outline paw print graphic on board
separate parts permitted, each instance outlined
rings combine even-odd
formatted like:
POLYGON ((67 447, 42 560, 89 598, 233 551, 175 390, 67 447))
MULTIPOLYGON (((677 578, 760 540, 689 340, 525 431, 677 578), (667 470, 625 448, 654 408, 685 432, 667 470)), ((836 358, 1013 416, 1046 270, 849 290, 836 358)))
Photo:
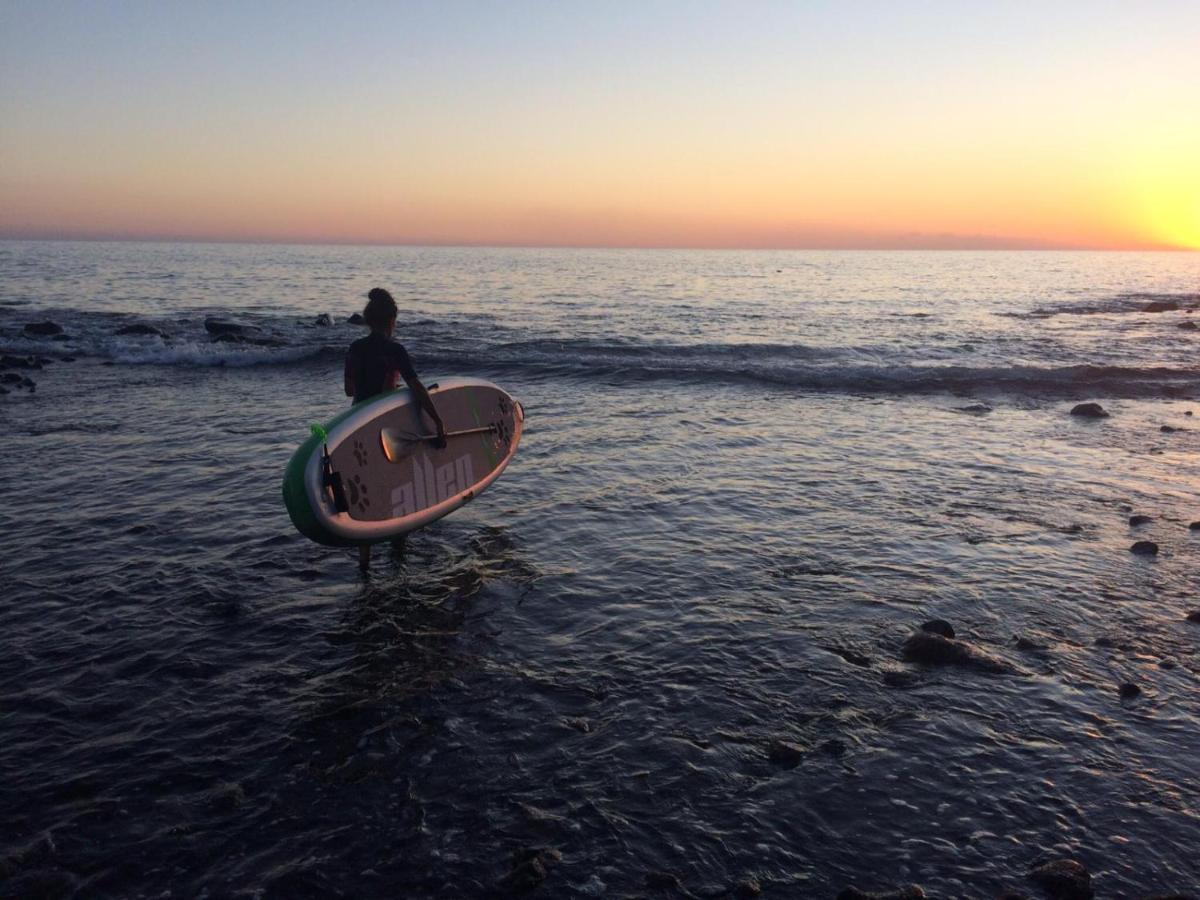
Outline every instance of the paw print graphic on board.
POLYGON ((348 502, 351 507, 356 509, 361 513, 365 513, 370 506, 370 501, 367 486, 362 480, 359 475, 354 475, 346 484, 348 496, 348 502))
POLYGON ((368 460, 365 443, 359 439, 355 439, 353 445, 353 454, 357 463, 361 467, 365 467, 368 460))

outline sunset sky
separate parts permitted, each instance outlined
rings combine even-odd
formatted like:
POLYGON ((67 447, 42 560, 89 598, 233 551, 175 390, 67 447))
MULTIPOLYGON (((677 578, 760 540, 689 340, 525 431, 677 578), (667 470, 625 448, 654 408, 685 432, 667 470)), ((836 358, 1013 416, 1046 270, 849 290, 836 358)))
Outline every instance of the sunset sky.
POLYGON ((0 4, 0 237, 125 237, 401 243, 720 247, 1200 247, 1200 2, 828 2, 301 2, 4 2, 0 4))

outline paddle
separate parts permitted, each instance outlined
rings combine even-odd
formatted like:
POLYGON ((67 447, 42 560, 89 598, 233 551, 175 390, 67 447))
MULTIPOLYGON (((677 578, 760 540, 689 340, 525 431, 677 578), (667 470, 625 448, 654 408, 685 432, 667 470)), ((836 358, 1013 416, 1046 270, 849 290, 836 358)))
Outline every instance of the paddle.
MULTIPOLYGON (((399 429, 381 429, 380 434, 381 441, 385 455, 390 462, 399 462, 408 457, 421 442, 438 440, 438 434, 420 434, 399 429)), ((494 432, 495 428, 490 425, 448 432, 443 436, 447 439, 480 433, 494 432)))
POLYGON ((349 512, 349 505, 340 473, 333 471, 331 458, 326 442, 327 432, 320 424, 313 424, 310 429, 312 435, 322 441, 323 451, 322 465, 323 485, 331 490, 335 509, 339 513, 349 512))

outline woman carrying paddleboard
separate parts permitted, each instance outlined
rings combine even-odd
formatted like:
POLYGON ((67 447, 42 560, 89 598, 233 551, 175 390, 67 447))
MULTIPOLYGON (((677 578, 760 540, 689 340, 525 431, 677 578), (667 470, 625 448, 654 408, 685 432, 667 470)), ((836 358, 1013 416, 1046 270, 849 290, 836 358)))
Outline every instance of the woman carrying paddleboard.
MULTIPOLYGON (((419 379, 405 348, 391 338, 396 322, 398 310, 396 303, 387 290, 375 287, 368 294, 368 301, 363 312, 363 318, 371 330, 370 334, 352 343, 346 357, 344 372, 344 392, 357 404, 386 391, 396 388, 402 378, 423 410, 435 424, 437 436, 434 446, 440 448, 445 446, 445 427, 427 390, 419 379)), ((370 545, 360 545, 360 569, 367 570, 370 562, 370 545)))

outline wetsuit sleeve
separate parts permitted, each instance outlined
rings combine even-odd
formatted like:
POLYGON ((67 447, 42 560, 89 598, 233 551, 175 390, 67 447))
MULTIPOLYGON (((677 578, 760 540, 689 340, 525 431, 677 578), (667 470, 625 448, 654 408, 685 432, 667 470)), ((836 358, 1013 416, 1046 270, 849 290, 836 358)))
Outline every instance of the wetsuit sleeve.
POLYGON ((419 379, 409 356, 406 350, 402 345, 393 344, 393 362, 402 377, 406 383, 411 383, 419 379))
POLYGON ((352 345, 348 350, 345 358, 344 369, 344 383, 347 395, 351 397, 356 389, 355 378, 355 355, 354 348, 352 345))

